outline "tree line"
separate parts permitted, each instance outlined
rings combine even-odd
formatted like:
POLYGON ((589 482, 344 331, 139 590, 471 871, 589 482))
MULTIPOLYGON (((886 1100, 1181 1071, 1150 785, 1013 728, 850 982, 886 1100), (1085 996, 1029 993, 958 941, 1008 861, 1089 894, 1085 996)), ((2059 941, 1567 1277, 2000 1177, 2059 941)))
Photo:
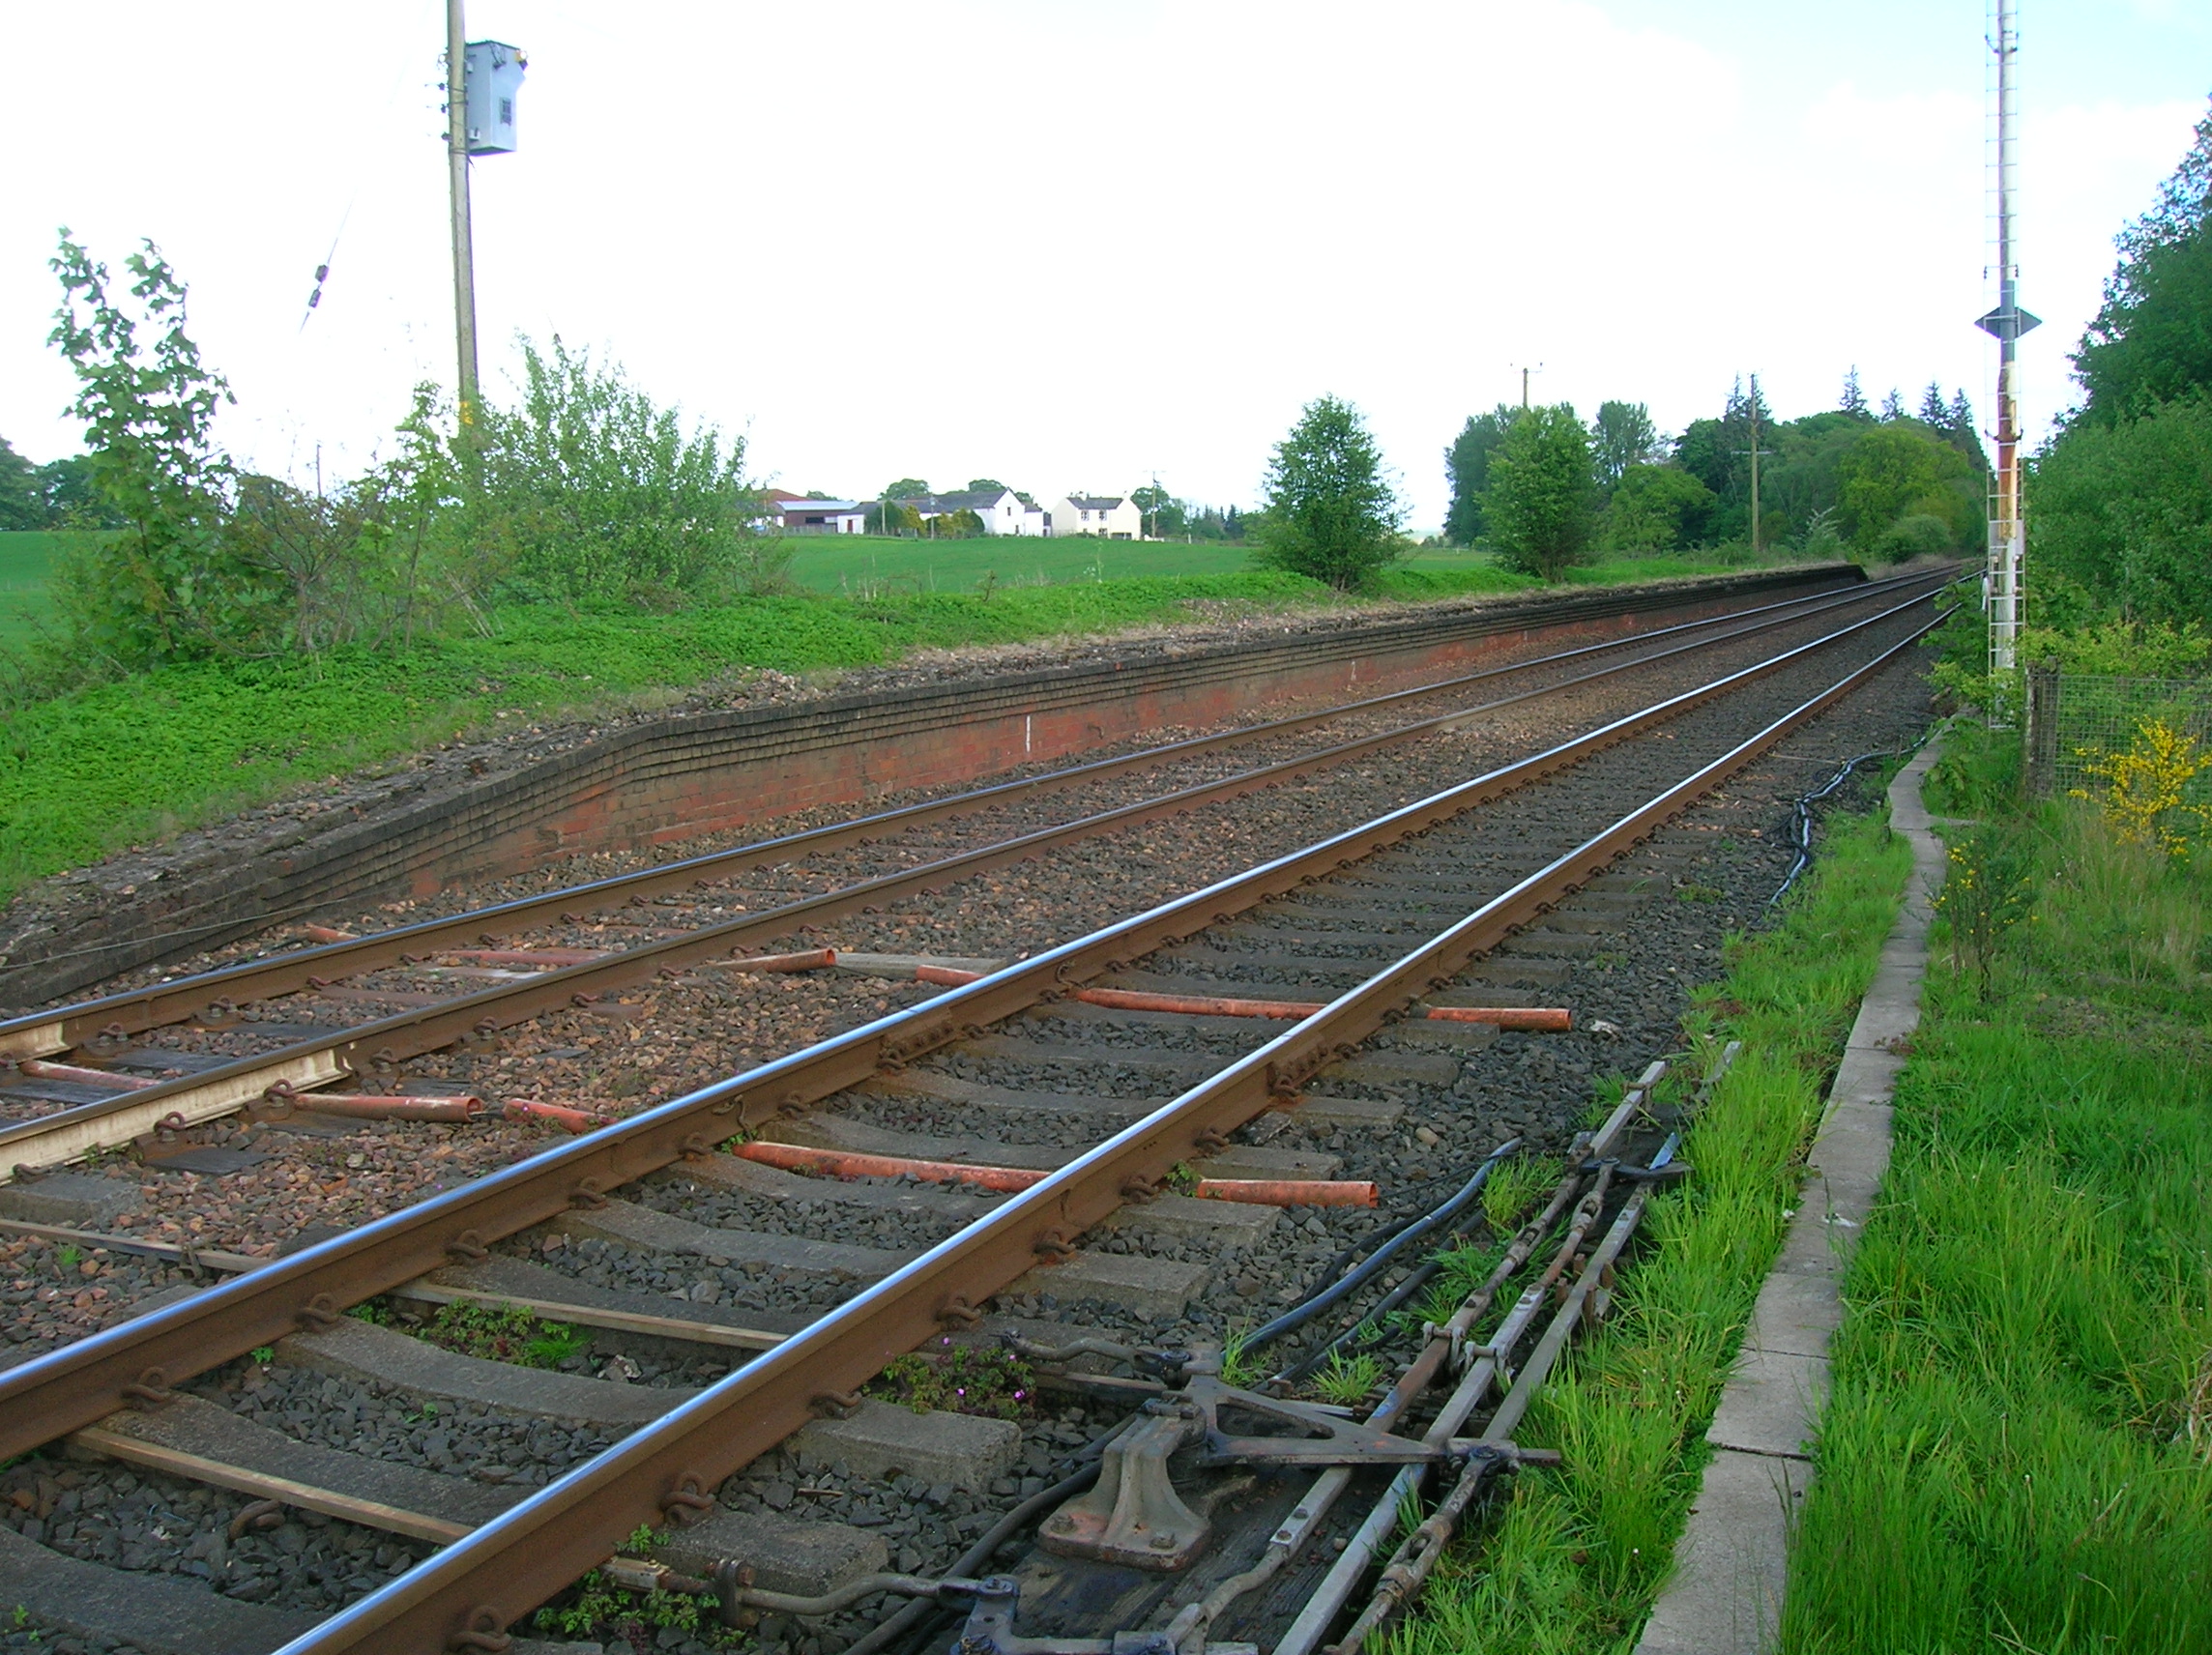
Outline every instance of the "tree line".
POLYGON ((1881 560, 1978 548, 1986 520, 1987 462, 1964 391, 1947 398, 1931 382, 1912 415, 1894 390, 1877 410, 1867 405, 1855 368, 1846 375, 1837 408, 1779 422, 1758 390, 1736 383, 1718 416, 1695 421, 1673 440, 1658 432, 1645 404, 1608 399, 1586 427, 1568 403, 1525 409, 1505 404, 1469 419, 1443 456, 1451 492, 1443 537, 1452 545, 1490 546, 1509 565, 1551 578, 1592 552, 1632 555, 1752 544, 1751 456, 1760 449, 1759 546, 1881 560))
POLYGON ((2212 615, 2212 112, 2196 129, 2192 145, 2149 210, 2118 236, 2119 257, 2099 310, 2071 358, 2081 398, 2025 470, 2029 624, 2050 632, 2076 633, 2117 626, 2139 651, 2172 655, 2156 634, 2183 635, 2195 644, 2180 653, 2203 661, 2203 629, 2212 615))

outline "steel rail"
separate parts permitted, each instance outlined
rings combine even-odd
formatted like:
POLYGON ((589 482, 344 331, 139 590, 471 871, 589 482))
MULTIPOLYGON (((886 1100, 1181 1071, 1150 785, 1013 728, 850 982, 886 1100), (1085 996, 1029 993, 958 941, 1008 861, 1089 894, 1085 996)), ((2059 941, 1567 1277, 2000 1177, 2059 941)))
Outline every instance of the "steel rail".
POLYGON ((709 879, 869 840, 1020 798, 1039 797, 1129 771, 1278 736, 1357 713, 1595 654, 1794 609, 1799 619, 1915 584, 1930 577, 1919 573, 1861 584, 1842 594, 1820 593, 1605 641, 1306 713, 1112 757, 560 889, 342 942, 308 947, 0 1021, 0 1055, 42 1057, 81 1044, 98 1033, 130 1033, 208 1015, 219 1000, 264 999, 405 963, 405 956, 480 941, 486 925, 519 931, 579 910, 595 911, 694 886, 709 879))
MULTIPOLYGON (((280 1084, 304 1093, 364 1072, 387 1071, 409 1057, 481 1038, 552 1010, 588 1007, 610 993, 816 924, 1033 857, 1053 847, 1210 804, 1216 804, 1439 731, 1453 730, 1483 714, 1800 620, 1801 615, 1687 643, 1471 708, 1463 708, 1300 756, 1110 809, 669 938, 357 1025, 203 1071, 0 1126, 0 1181, 131 1141, 160 1126, 191 1126, 237 1112, 280 1084)), ((1942 589, 1935 586, 1806 647, 1815 647, 1929 601, 1942 589)), ((1728 685, 1746 681, 1741 673, 1717 682, 1728 685)))
MULTIPOLYGON (((1375 820, 1094 932, 969 984, 541 1153, 0 1374, 0 1458, 17 1454, 95 1421, 128 1403, 305 1327, 325 1326, 350 1306, 480 1250, 486 1245, 711 1147, 739 1129, 804 1107, 1121 965, 1453 818, 1876 624, 1869 620, 1612 722, 1535 756, 1463 782, 1375 820)), ((1268 1091, 1290 1095, 1328 1056, 1317 1050, 1295 1060, 1269 1058, 1268 1091)), ((1159 1130, 1168 1164, 1186 1158, 1210 1123, 1173 1118, 1159 1130)), ((1067 1185, 1056 1178, 1018 1198, 1026 1213, 1067 1185)), ((1085 1228, 1098 1212, 1069 1207, 1063 1222, 1085 1228)), ((1330 1027, 1326 1011, 1296 1026, 1302 1032, 1330 1027)), ((1511 912, 1532 915, 1546 899, 1536 895, 1511 912)))
MULTIPOLYGON (((507 1625, 607 1557, 639 1523, 658 1524, 691 1494, 705 1494, 808 1422, 816 1400, 867 1382, 891 1356, 972 1318, 976 1306, 1123 1205, 1125 1185, 1209 1151, 1227 1132, 1284 1101, 1313 1070, 1377 1031, 1414 1000, 1535 919, 1628 850, 1913 646, 1938 622, 1927 622, 1823 690, 1298 1024, 1081 1156, 722 1380, 483 1525, 417 1568, 285 1645, 278 1655, 328 1655, 502 1648, 507 1625)), ((1447 819, 1469 782, 1270 865, 1286 873, 1342 861, 1447 819)), ((1087 938, 953 993, 970 1012, 987 1011, 1006 987, 1080 975, 1094 960, 1100 940, 1087 938)), ((1218 894, 1208 890, 1100 935, 1179 926, 1218 894)), ((695 1095, 697 1102, 738 1095, 755 1077, 743 1077, 695 1095)))

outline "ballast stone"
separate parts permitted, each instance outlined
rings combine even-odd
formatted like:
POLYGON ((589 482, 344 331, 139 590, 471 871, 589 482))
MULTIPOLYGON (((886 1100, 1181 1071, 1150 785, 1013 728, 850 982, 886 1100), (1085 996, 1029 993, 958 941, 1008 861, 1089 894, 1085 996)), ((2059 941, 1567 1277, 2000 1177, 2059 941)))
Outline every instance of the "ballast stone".
POLYGON ((904 1473, 933 1484, 979 1492, 1013 1468, 1022 1448, 1021 1431, 1014 1422, 942 1411, 919 1412, 869 1398, 850 1418, 816 1421, 800 1430, 792 1446, 830 1465, 841 1462, 861 1476, 882 1479, 904 1473))

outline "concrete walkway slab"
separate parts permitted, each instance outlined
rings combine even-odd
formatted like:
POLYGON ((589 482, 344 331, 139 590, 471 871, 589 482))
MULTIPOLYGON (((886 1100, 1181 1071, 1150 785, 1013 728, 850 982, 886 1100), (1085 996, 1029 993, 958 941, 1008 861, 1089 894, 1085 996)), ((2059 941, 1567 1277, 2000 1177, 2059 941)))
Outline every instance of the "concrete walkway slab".
POLYGON ((1767 1655, 1777 1647, 1790 1537, 1813 1468, 1809 1451, 1829 1385, 1828 1346, 1842 1319, 1841 1281, 1877 1195, 1890 1155, 1891 1095, 1905 1062, 1901 1048, 1918 1027, 1934 893, 1942 882, 1946 853, 1921 799, 1921 785, 1940 749, 1933 740, 1894 781, 1889 791, 1892 828, 1911 843, 1915 869, 1852 1029, 1807 1161, 1802 1197, 1774 1267, 1761 1289, 1736 1364, 1706 1436, 1715 1452, 1675 1552, 1674 1572, 1636 1646, 1635 1655, 1767 1655))

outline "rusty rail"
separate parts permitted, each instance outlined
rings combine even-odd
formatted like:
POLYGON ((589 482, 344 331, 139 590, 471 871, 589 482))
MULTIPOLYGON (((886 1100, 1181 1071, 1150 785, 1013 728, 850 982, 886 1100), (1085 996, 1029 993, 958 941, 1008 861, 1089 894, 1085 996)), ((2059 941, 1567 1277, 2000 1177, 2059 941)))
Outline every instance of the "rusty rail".
MULTIPOLYGON (((1083 1155, 722 1380, 284 1647, 279 1655, 497 1648, 508 1624, 608 1556, 638 1524, 662 1524, 675 1505, 716 1485, 807 1423, 815 1399, 864 1384, 892 1356, 975 1316, 975 1307, 1035 1265, 1041 1246, 1085 1232, 1118 1208, 1130 1179, 1156 1178, 1283 1099, 1322 1064, 1377 1031, 1390 1016, 1538 916, 1622 854, 1917 643, 1936 623, 1930 621, 1750 738, 1275 1038, 1083 1155)), ((946 1017, 1004 1015, 1004 997, 1082 974, 1104 949, 1164 943, 1219 894, 1216 888, 1050 951, 945 998, 961 1002, 946 1017)), ((1457 787, 1256 871, 1272 877, 1342 863, 1457 813, 1476 781, 1457 787)), ((791 1072, 813 1059, 805 1053, 683 1100, 692 1109, 741 1101, 767 1075, 791 1072)), ((876 1026, 824 1045, 853 1050, 870 1043, 876 1026)), ((302 1273, 347 1237, 287 1262, 302 1273)), ((530 1177, 528 1166, 489 1181, 530 1177)), ((249 1290, 251 1276, 215 1292, 249 1290)))
MULTIPOLYGON (((377 1076, 424 1052, 481 1039, 553 1009, 587 1008, 606 994, 726 955, 733 950, 1033 857, 1042 851, 1089 836, 1234 798, 1437 730, 1449 730, 1500 707, 1638 668, 1740 635, 1733 632, 1603 668, 1567 682, 1441 715, 1227 777, 1137 801, 751 915, 393 1015, 112 1098, 0 1125, 0 1176, 64 1164, 98 1148, 126 1144, 165 1121, 194 1125, 244 1109, 275 1085, 306 1092, 354 1075, 377 1076)), ((1512 780, 1490 797, 1527 784, 1695 704, 1697 698, 1742 685, 1803 654, 1932 600, 1941 587, 1929 589, 1838 630, 1492 774, 1512 780)), ((1787 621, 1740 629, 1759 632, 1787 621)))

